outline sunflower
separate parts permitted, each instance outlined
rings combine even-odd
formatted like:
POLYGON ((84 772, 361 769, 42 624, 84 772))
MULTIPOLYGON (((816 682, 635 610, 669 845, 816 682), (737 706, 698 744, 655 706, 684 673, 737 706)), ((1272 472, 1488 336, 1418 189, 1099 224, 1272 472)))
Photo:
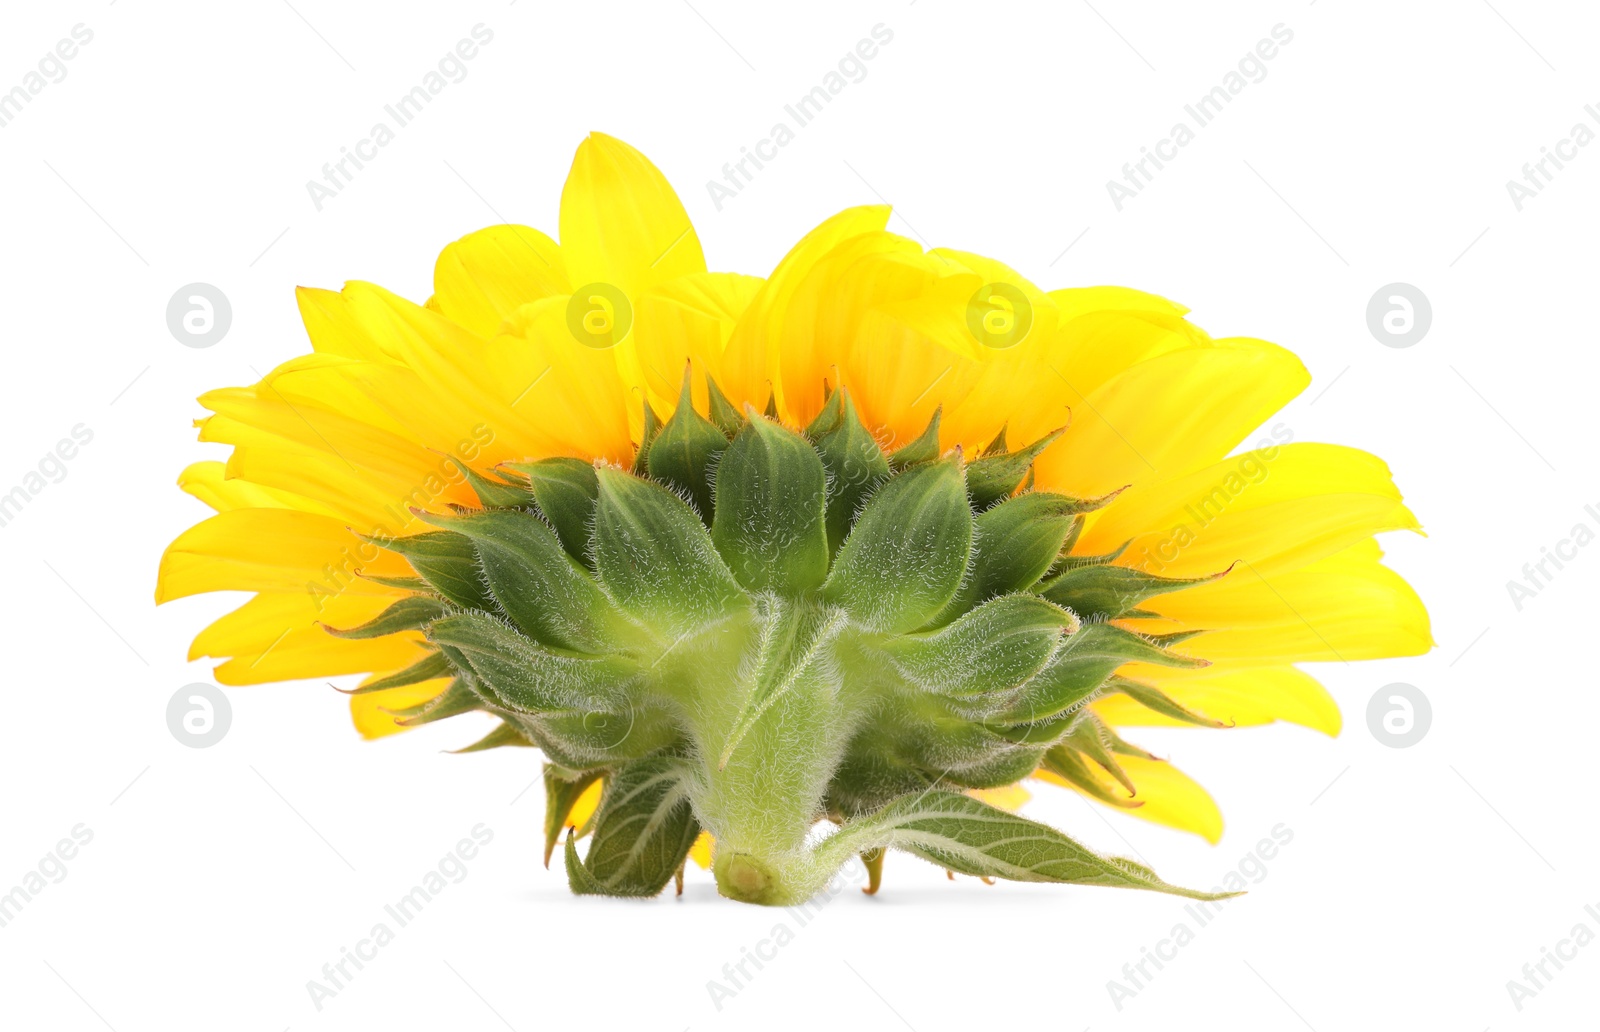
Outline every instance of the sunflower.
POLYGON ((1217 842, 1222 820, 1211 796, 1179 770, 1121 737, 1133 725, 1227 727, 1289 721, 1336 735, 1341 718, 1330 695, 1295 663, 1417 655, 1432 644, 1418 596, 1381 562, 1375 533, 1418 528, 1381 460, 1348 447, 1300 442, 1271 417, 1310 382, 1294 354, 1258 339, 1208 337, 1171 301, 1122 287, 1041 290, 996 260, 922 245, 887 231, 888 207, 848 208, 810 231, 766 278, 707 271, 700 241, 672 187, 640 152, 598 133, 579 146, 560 201, 559 242, 527 226, 493 225, 446 246, 435 264, 433 296, 420 306, 368 283, 297 291, 311 348, 251 385, 204 394, 199 439, 232 447, 227 461, 190 465, 179 485, 217 511, 173 541, 160 562, 157 602, 220 589, 255 595, 197 635, 189 658, 214 657, 224 685, 366 674, 350 692, 355 727, 369 739, 472 711, 499 719, 469 750, 534 746, 544 754, 547 860, 565 832, 566 873, 575 892, 654 896, 696 855, 732 899, 782 905, 806 899, 855 856, 878 882, 885 848, 899 848, 966 875, 1190 892, 1015 813, 1031 778, 1217 842))

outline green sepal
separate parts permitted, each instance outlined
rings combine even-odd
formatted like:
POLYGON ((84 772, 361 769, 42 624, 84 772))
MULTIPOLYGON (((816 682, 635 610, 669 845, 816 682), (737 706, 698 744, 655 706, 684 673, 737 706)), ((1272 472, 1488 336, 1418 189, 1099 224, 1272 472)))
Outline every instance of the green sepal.
POLYGON ((433 590, 426 581, 419 577, 387 577, 374 575, 358 571, 357 576, 381 585, 402 590, 418 592, 427 592, 433 590))
POLYGON ((980 456, 985 457, 1001 456, 1008 453, 1007 438, 1008 425, 1003 425, 999 431, 989 444, 982 449, 980 456))
POLYGON ((1231 727, 1231 723, 1204 716, 1184 707, 1159 689, 1151 685, 1128 678, 1117 676, 1110 679, 1106 685, 1107 692, 1120 692, 1151 710, 1168 717, 1197 726, 1216 728, 1231 727))
POLYGON ((862 424, 847 390, 841 388, 829 399, 838 398, 840 406, 838 419, 832 428, 815 436, 813 443, 828 473, 828 491, 826 517, 830 554, 837 553, 847 536, 864 500, 890 475, 889 463, 877 441, 862 424))
POLYGON ((1180 579, 1165 578, 1126 566, 1095 564, 1067 569, 1040 587, 1041 594, 1071 609, 1085 619, 1116 619, 1142 612, 1136 608, 1146 599, 1215 580, 1223 574, 1205 577, 1180 579))
POLYGON ((826 474, 816 451, 803 437, 751 411, 745 425, 724 452, 717 466, 715 489, 715 518, 711 527, 711 540, 739 583, 749 591, 772 591, 791 597, 820 585, 827 578, 830 554, 825 520, 826 474))
MULTIPOLYGON (((851 741, 829 784, 827 802, 829 812, 837 821, 876 810, 899 795, 927 788, 933 777, 924 775, 922 765, 905 756, 897 735, 884 729, 881 725, 866 728, 851 741)), ((935 776, 945 768, 936 767, 935 776)))
POLYGON ((676 409, 652 445, 648 465, 649 477, 688 494, 705 523, 709 525, 713 514, 712 469, 718 455, 728 448, 729 442, 722 430, 693 409, 690 374, 686 371, 682 389, 676 409))
POLYGON ((945 627, 930 633, 898 635, 880 645, 899 674, 917 687, 939 695, 962 700, 999 700, 1033 677, 1050 662, 1066 636, 1077 628, 1077 620, 1068 612, 1034 594, 1012 594, 986 602, 945 627))
POLYGON ((967 501, 959 453, 946 460, 923 464, 892 478, 871 496, 840 552, 822 592, 827 598, 846 609, 856 621, 871 630, 890 633, 904 633, 924 626, 949 603, 962 581, 970 554, 974 521, 967 501))
POLYGON ((687 504, 665 488, 617 470, 601 469, 593 544, 597 576, 623 609, 643 624, 657 629, 669 640, 705 626, 731 613, 744 599, 744 593, 718 553, 703 523, 687 504))
MULTIPOLYGON (((546 798, 543 828, 545 841, 544 864, 547 869, 568 817, 578 800, 589 787, 604 775, 600 770, 572 771, 551 763, 545 763, 541 769, 546 798)), ((580 837, 594 824, 592 815, 583 828, 574 829, 580 837)))
POLYGON ((1161 758, 1139 746, 1133 744, 1120 737, 1116 731, 1099 718, 1095 717, 1096 722, 1100 724, 1101 737, 1113 754, 1125 756, 1133 756, 1148 760, 1166 762, 1161 758))
POLYGON ((426 596, 411 596, 398 600, 373 619, 355 627, 339 629, 324 625, 324 630, 336 637, 347 639, 369 639, 410 630, 419 630, 449 612, 449 607, 437 599, 426 596))
POLYGON ((818 852, 840 862, 850 854, 874 845, 907 850, 949 870, 980 877, 1146 889, 1201 900, 1224 899, 1237 893, 1209 893, 1186 889, 1162 881, 1149 868, 1125 859, 1101 856, 1054 829, 963 794, 938 790, 900 798, 874 814, 849 822, 819 848, 818 852))
POLYGON ((533 743, 514 725, 509 722, 503 721, 479 740, 459 749, 449 750, 450 754, 459 755, 480 752, 502 747, 532 747, 533 743))
POLYGON ((1011 786, 1028 777, 1038 768, 1049 745, 1011 742, 1000 736, 995 736, 995 745, 989 758, 983 762, 952 770, 949 778, 943 783, 948 787, 958 787, 968 789, 991 789, 1011 786))
POLYGON ((744 419, 738 407, 729 400, 712 378, 708 374, 707 381, 710 421, 721 430, 728 438, 732 438, 742 426, 744 419))
POLYGON ((1091 698, 1117 669, 1127 663, 1138 662, 1177 667, 1203 666, 1206 662, 1175 655, 1142 636, 1107 623, 1085 623, 1064 642, 1050 665, 1027 684, 1005 714, 993 719, 1015 724, 1036 723, 1076 708, 1091 698))
POLYGON ((467 537, 448 531, 434 531, 418 535, 375 542, 403 556, 423 579, 437 592, 460 607, 492 612, 495 605, 479 573, 476 552, 467 537))
POLYGON ((495 705, 514 712, 535 714, 555 710, 590 709, 621 699, 628 682, 637 672, 633 664, 618 656, 582 657, 554 652, 525 637, 495 618, 479 613, 464 613, 434 623, 428 635, 452 660, 472 676, 473 684, 495 705))
POLYGON ((485 509, 520 509, 532 505, 536 499, 526 485, 502 483, 491 479, 463 465, 459 465, 477 496, 481 507, 485 509))
POLYGON ((1086 567, 1110 565, 1124 554, 1131 543, 1131 539, 1110 552, 1098 555, 1063 555, 1058 561, 1052 573, 1053 575, 1070 570, 1086 567))
POLYGON ((670 714, 658 707, 629 708, 619 703, 605 707, 519 715, 516 720, 549 760, 571 769, 585 769, 633 761, 664 750, 681 748, 683 744, 677 725, 670 714))
POLYGON ((1094 762, 1114 778, 1132 795, 1136 792, 1135 784, 1116 760, 1110 730, 1091 712, 1084 711, 1072 729, 1059 744, 1059 747, 1072 750, 1094 762))
POLYGON ((540 512, 554 529, 564 549, 575 559, 592 569, 588 554, 589 529, 595 508, 598 491, 597 475, 592 463, 572 458, 556 457, 525 464, 508 464, 507 468, 526 476, 540 512))
POLYGON ((524 511, 492 510, 459 517, 424 516, 425 521, 466 536, 475 547, 482 576, 499 607, 525 635, 544 645, 594 654, 614 651, 627 641, 625 620, 585 568, 564 550, 556 534, 536 516, 524 511))
POLYGON ((1109 805, 1124 809, 1136 809, 1144 805, 1142 800, 1122 797, 1109 790, 1101 779, 1095 775, 1077 751, 1064 746, 1057 746, 1047 751, 1042 765, 1045 769, 1063 779, 1093 798, 1109 805))
POLYGON ((648 458, 654 442, 662 427, 661 419, 646 399, 643 403, 643 426, 641 440, 635 455, 632 471, 636 476, 645 476, 649 468, 648 458))
POLYGON ((891 453, 888 458, 891 470, 898 472, 915 465, 935 460, 940 456, 939 431, 942 414, 942 405, 935 409, 926 428, 917 438, 891 453))
MULTIPOLYGON (((1160 648, 1166 649, 1206 633, 1206 629, 1189 629, 1180 631, 1141 635, 1148 641, 1160 648)), ((1201 660, 1195 660, 1194 665, 1202 666, 1209 665, 1209 661, 1201 660)))
POLYGON ((574 831, 569 830, 564 847, 564 863, 571 891, 576 895, 609 895, 608 891, 585 866, 576 849, 574 831))
POLYGON ((483 709, 483 701, 466 683, 463 678, 456 678, 438 696, 417 705, 387 711, 397 718, 396 723, 404 727, 419 726, 465 713, 483 709))
POLYGON ((1028 476, 1037 457, 1066 431, 1063 426, 1024 448, 1014 452, 992 452, 997 445, 1004 449, 1004 429, 981 457, 970 464, 967 473, 967 488, 974 507, 980 510, 1003 498, 1013 495, 1028 476))
POLYGON ((574 893, 634 897, 658 896, 677 871, 700 832, 685 788, 681 762, 671 758, 652 758, 628 764, 616 771, 607 781, 586 857, 579 864, 573 839, 569 836, 565 856, 570 885, 574 893))
MULTIPOLYGON (((994 724, 985 719, 992 706, 928 694, 916 713, 911 707, 886 708, 880 723, 887 731, 878 748, 886 756, 915 768, 922 788, 934 783, 967 787, 992 787, 1013 783, 1033 772, 1043 751, 1008 740, 994 724)), ((900 779, 896 777, 884 780, 886 785, 900 779)))
POLYGON ((993 721, 988 727, 1007 741, 1020 745, 1054 745, 1071 729, 1079 711, 1074 709, 1046 720, 1033 723, 1006 725, 993 721))
POLYGON ((1080 501, 1062 495, 1031 493, 1007 499, 977 515, 971 568, 959 591, 935 622, 946 622, 987 599, 1032 587, 1049 572, 1072 531, 1075 517, 1082 512, 1080 501))
POLYGON ((388 676, 345 692, 345 694, 367 694, 392 688, 406 686, 448 676, 454 672, 447 658, 437 651, 432 651, 406 668, 388 676))
POLYGON ((825 379, 824 386, 827 395, 824 405, 815 417, 804 430, 804 435, 814 443, 821 436, 834 430, 839 424, 843 416, 844 392, 829 389, 825 379))

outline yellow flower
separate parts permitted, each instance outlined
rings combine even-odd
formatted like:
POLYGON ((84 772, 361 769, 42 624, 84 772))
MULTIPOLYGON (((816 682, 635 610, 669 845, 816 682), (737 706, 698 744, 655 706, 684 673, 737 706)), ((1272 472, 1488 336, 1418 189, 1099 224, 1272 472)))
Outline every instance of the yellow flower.
MULTIPOLYGON (((1336 735, 1341 718, 1330 695, 1295 663, 1415 655, 1431 647, 1427 614, 1413 590, 1381 563, 1375 533, 1418 528, 1381 460, 1353 448, 1296 441, 1271 416, 1306 387, 1310 376, 1292 353, 1257 339, 1208 337, 1172 301, 1118 286, 1041 290, 998 261, 954 250, 930 250, 886 230, 887 207, 848 208, 808 233, 765 279, 707 269, 699 239, 673 189, 643 154, 598 132, 581 143, 560 200, 559 242, 528 226, 490 226, 446 246, 434 267, 434 294, 419 305, 366 282, 297 292, 312 351, 282 363, 256 384, 203 394, 199 440, 230 446, 227 462, 196 462, 178 483, 217 512, 173 541, 160 562, 157 602, 209 591, 247 591, 255 596, 196 636, 189 658, 214 657, 224 685, 368 674, 351 703, 356 728, 372 738, 442 715, 427 706, 459 676, 434 650, 436 634, 422 623, 350 637, 326 632, 363 626, 436 584, 390 544, 436 530, 425 521, 490 505, 484 491, 525 488, 527 464, 557 456, 628 468, 686 396, 712 422, 765 412, 790 432, 818 426, 842 396, 886 453, 915 442, 933 425, 932 453, 975 458, 1044 440, 1023 490, 1110 501, 1077 516, 1055 572, 1110 569, 1186 582, 1116 581, 1127 605, 1098 615, 1205 666, 1133 661, 1117 671, 1128 690, 1102 690, 1084 702, 1104 734, 1036 775, 1148 819, 1218 840, 1222 818, 1208 794, 1174 767, 1121 742, 1111 728, 1161 724, 1255 725, 1284 720, 1336 735)), ((485 745, 530 743, 512 730, 485 745)), ((994 798, 1013 807, 1027 796, 1011 792, 994 798)), ((586 809, 598 789, 582 783, 586 809)), ((761 878, 735 870, 731 883, 761 878)))

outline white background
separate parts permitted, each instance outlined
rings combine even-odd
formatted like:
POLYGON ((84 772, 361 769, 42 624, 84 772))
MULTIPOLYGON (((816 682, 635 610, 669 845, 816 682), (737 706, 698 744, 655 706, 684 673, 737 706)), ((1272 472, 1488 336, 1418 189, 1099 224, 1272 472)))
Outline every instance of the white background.
POLYGON ((0 391, 0 492, 12 488, 79 422, 95 438, 0 536, 7 680, 0 730, 0 889, 18 881, 79 822, 94 839, 0 935, 0 1024, 17 1029, 793 1028, 1310 1029, 1567 1029, 1593 1026, 1600 1003, 1600 944, 1590 944, 1518 1012, 1505 985, 1581 921, 1600 934, 1600 838, 1595 831, 1595 601, 1600 547, 1588 547, 1518 612, 1505 585, 1596 508, 1594 250, 1600 146, 1589 146, 1518 212, 1504 186, 1600 102, 1595 11, 1553 2, 1133 4, 812 3, 779 10, 721 0, 571 8, 532 0, 445 4, 123 3, 12 4, 0 33, 0 89, 10 89, 79 22, 95 37, 0 135, 6 325, 0 391), (291 288, 365 278, 422 301, 441 245, 502 219, 555 231, 559 192, 574 147, 593 128, 643 149, 678 187, 714 268, 764 274, 803 231, 841 207, 885 198, 897 207, 893 230, 1004 259, 1043 287, 1119 283, 1175 297, 1213 334, 1261 336, 1299 352, 1316 381, 1282 416, 1300 439, 1344 442, 1382 453, 1429 534, 1386 539, 1390 559, 1430 605, 1438 648, 1421 658, 1317 668, 1346 713, 1337 740, 1296 727, 1142 734, 1216 793, 1229 827, 1218 848, 1040 787, 1028 811, 1107 851, 1139 854, 1175 883, 1214 885, 1280 822, 1295 835, 1254 885, 1118 1011, 1105 985, 1185 917, 1181 899, 1109 890, 955 882, 919 860, 891 856, 880 897, 844 892, 718 1011, 705 986, 788 915, 724 902, 697 868, 683 897, 640 903, 575 898, 539 861, 537 757, 526 750, 442 756, 477 735, 463 720, 368 744, 350 730, 344 699, 319 682, 232 689, 233 729, 215 748, 186 749, 166 729, 167 699, 211 668, 183 662, 190 636, 237 600, 212 595, 152 606, 159 551, 207 511, 172 485, 187 462, 222 454, 192 440, 199 392, 242 383, 305 349, 291 288), (495 838, 454 884, 319 1013, 305 988, 479 821, 495 838), (480 22, 494 42, 338 196, 317 212, 304 188, 480 22), (743 192, 717 212, 704 187, 881 22, 894 40, 743 192), (1120 213, 1104 187, 1281 22, 1294 41, 1120 213), (233 302, 233 328, 215 348, 191 350, 167 333, 167 298, 193 280, 217 284, 233 302), (1433 703, 1433 728, 1415 748, 1388 749, 1366 729, 1367 699, 1395 680, 1417 685, 1433 703), (1411 349, 1383 347, 1366 329, 1367 299, 1395 280, 1417 285, 1433 303, 1432 330, 1411 349))

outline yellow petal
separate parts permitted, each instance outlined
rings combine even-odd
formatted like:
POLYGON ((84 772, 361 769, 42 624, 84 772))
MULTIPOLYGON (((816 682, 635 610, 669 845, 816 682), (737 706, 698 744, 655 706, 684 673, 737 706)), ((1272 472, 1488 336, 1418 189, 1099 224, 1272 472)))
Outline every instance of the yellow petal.
POLYGON ((1310 379, 1299 359, 1282 348, 1259 341, 1232 338, 1210 345, 1181 348, 1141 361, 1088 391, 1074 385, 1072 368, 1051 370, 1064 387, 1074 415, 1070 429, 1035 463, 1039 488, 1095 497, 1135 483, 1180 475, 1218 460, 1304 388, 1310 379))
POLYGON ((1176 651, 1220 661, 1274 665, 1303 661, 1343 661, 1417 655, 1433 647, 1428 614, 1414 590, 1402 578, 1378 562, 1376 545, 1369 541, 1301 568, 1263 577, 1248 565, 1241 565, 1224 578, 1150 600, 1143 607, 1166 619, 1159 621, 1139 621, 1139 629, 1162 633, 1173 630, 1202 629, 1208 631, 1177 646, 1176 651))
POLYGON ((566 821, 567 826, 582 827, 594 814, 598 808, 604 787, 604 779, 599 779, 590 784, 575 801, 566 821))
MULTIPOLYGON (((1279 720, 1299 724, 1335 737, 1343 725, 1337 704, 1320 683, 1306 673, 1289 666, 1258 666, 1238 668, 1214 666, 1197 670, 1172 671, 1165 668, 1142 667, 1139 679, 1155 686, 1180 705, 1203 716, 1238 726, 1265 725, 1279 720)), ((1097 700, 1091 706, 1102 719, 1115 726, 1192 726, 1143 706, 1127 696, 1116 694, 1097 700)))
POLYGON ((257 654, 236 656, 219 665, 213 673, 219 684, 246 685, 306 679, 318 679, 366 672, 374 669, 403 668, 423 658, 425 647, 419 634, 402 634, 364 640, 348 641, 334 638, 317 626, 285 630, 278 641, 257 654))
POLYGON ((214 461, 195 462, 185 468, 179 477, 178 484, 181 489, 219 512, 248 508, 284 508, 333 515, 333 511, 308 498, 245 481, 226 477, 226 464, 214 461))
POLYGON ((361 360, 383 361, 394 357, 393 353, 356 318, 341 293, 318 288, 296 287, 296 297, 302 320, 314 351, 319 354, 361 360))
POLYGON ((1073 410, 1110 379, 1138 363, 1179 349, 1210 344, 1210 338, 1183 318, 1184 308, 1158 296, 1120 287, 1076 288, 1049 292, 1042 303, 1020 278, 998 274, 991 277, 1006 282, 1018 281, 1035 303, 1035 327, 1023 345, 1003 351, 986 380, 976 386, 955 412, 945 412, 953 442, 987 444, 996 426, 1008 426, 1008 439, 1016 444, 1030 443, 1073 422, 1073 410), (1051 311, 1056 314, 1056 326, 1048 324, 1051 311))
MULTIPOLYGON (((451 500, 470 502, 475 496, 465 485, 462 474, 444 464, 449 474, 437 476, 419 473, 411 482, 363 474, 360 468, 334 453, 299 446, 278 438, 275 443, 258 438, 255 445, 238 444, 228 462, 226 475, 316 499, 324 512, 332 512, 340 523, 364 533, 402 533, 412 520, 407 505, 443 504, 451 500)), ((237 443, 250 436, 250 431, 217 416, 207 422, 207 440, 230 438, 237 443)))
POLYGON ((983 284, 982 277, 964 266, 934 255, 902 254, 865 261, 841 292, 842 299, 829 305, 818 328, 819 339, 837 339, 842 350, 840 379, 852 392, 865 424, 884 433, 890 448, 918 438, 937 409, 954 410, 983 375, 984 370, 1004 353, 983 346, 968 328, 965 317, 972 296, 983 284))
POLYGON ((690 848, 689 855, 699 867, 705 870, 709 870, 711 866, 714 840, 709 832, 702 831, 690 848))
POLYGON ((623 462, 631 460, 635 448, 629 411, 637 403, 630 396, 612 352, 581 345, 566 327, 565 299, 553 298, 522 306, 507 321, 503 334, 493 339, 488 357, 496 376, 529 384, 512 403, 516 410, 538 420, 544 438, 536 455, 558 455, 623 462), (515 367, 515 375, 502 371, 515 367))
POLYGON ((643 382, 653 405, 662 413, 673 411, 677 401, 686 364, 694 366, 693 395, 697 410, 704 414, 709 407, 705 377, 709 374, 723 387, 721 372, 722 354, 739 318, 765 282, 759 278, 728 273, 706 273, 682 277, 644 293, 636 302, 633 343, 643 382))
MULTIPOLYGON (((441 455, 410 438, 305 400, 292 401, 276 389, 268 379, 256 387, 219 390, 202 396, 201 402, 220 416, 205 420, 201 439, 243 446, 263 446, 274 450, 287 441, 301 449, 323 454, 348 481, 358 470, 368 495, 384 503, 403 497, 407 491, 441 468, 441 455)), ((453 471, 455 482, 464 479, 458 471, 453 471)))
POLYGON ((1130 489, 1093 517, 1072 550, 1081 555, 1105 554, 1129 542, 1120 562, 1169 577, 1201 576, 1225 570, 1235 561, 1249 562, 1265 578, 1328 556, 1376 533, 1400 529, 1420 529, 1416 519, 1402 503, 1385 462, 1358 449, 1315 443, 1269 443, 1182 477, 1130 489))
POLYGON ((1046 384, 1046 363, 1059 345, 1059 315, 1054 299, 1002 262, 967 252, 936 248, 929 254, 967 269, 981 283, 979 288, 955 299, 960 303, 937 312, 934 322, 925 321, 928 313, 913 314, 890 304, 886 311, 916 327, 931 339, 962 339, 978 343, 976 368, 957 381, 943 381, 933 392, 944 407, 940 438, 945 447, 960 445, 971 454, 984 447, 1005 426, 1018 444, 1027 443, 1068 422, 1068 410, 1053 403, 1057 390, 1018 390, 1019 384, 1046 384), (994 301, 999 288, 1012 288, 1003 296, 1012 313, 1012 326, 1026 318, 1028 331, 1017 341, 1003 346, 990 335, 976 336, 970 321, 978 317, 980 330, 986 329, 975 304, 994 301), (1011 296, 1020 291, 1026 304, 1017 304, 1011 296))
POLYGON ((497 225, 472 233, 445 247, 435 264, 433 308, 481 338, 493 337, 505 317, 525 303, 572 292, 559 247, 544 234, 524 225, 497 225))
POLYGON ((285 509, 238 509, 220 513, 187 530, 170 545, 161 559, 156 596, 157 603, 208 591, 233 590, 299 593, 328 596, 344 593, 388 594, 392 591, 356 575, 361 572, 390 577, 411 576, 413 571, 403 559, 364 542, 338 521, 324 516, 285 509))
MULTIPOLYGON (((349 282, 343 294, 362 323, 391 341, 396 352, 429 388, 423 402, 456 413, 457 433, 466 434, 477 424, 487 425, 496 437, 538 441, 550 437, 544 417, 514 406, 533 386, 537 375, 511 377, 503 375, 504 367, 490 343, 432 311, 369 283, 349 282)), ((533 304, 560 303, 558 298, 533 304)))
MULTIPOLYGON (((1136 791, 1131 795, 1117 782, 1098 768, 1088 764, 1091 774, 1100 779, 1105 789, 1121 798, 1139 801, 1143 804, 1136 809, 1118 809, 1123 813, 1162 825, 1197 834, 1213 845, 1220 841, 1223 828, 1222 816, 1215 802, 1204 788, 1170 763, 1133 756, 1119 756, 1118 761, 1135 785, 1136 791)), ((1077 791, 1093 802, 1099 802, 1059 776, 1042 769, 1033 773, 1035 778, 1077 791)))
POLYGON ((751 404, 761 409, 774 391, 779 391, 780 348, 792 300, 813 267, 836 247, 853 237, 884 230, 890 211, 887 205, 856 207, 839 212, 808 232, 784 257, 749 304, 725 347, 720 385, 736 405, 751 404))
POLYGON ((1001 809, 1013 812, 1017 811, 1032 798, 1031 793, 1019 783, 1013 785, 989 789, 969 789, 966 794, 1001 809))
POLYGON ((262 593, 205 628, 191 644, 190 660, 205 656, 228 659, 215 672, 220 684, 239 685, 336 676, 373 670, 402 668, 422 657, 422 637, 414 632, 363 640, 342 639, 329 634, 324 626, 344 628, 360 625, 378 615, 401 595, 397 592, 387 595, 347 593, 319 598, 303 593, 262 593))
MULTIPOLYGON (((448 688, 452 681, 446 678, 350 696, 352 722, 362 737, 370 740, 410 730, 397 723, 392 711, 415 706, 433 699, 448 688)), ((374 680, 381 675, 375 674, 368 681, 374 680)))
POLYGON ((681 276, 707 271, 700 242, 676 193, 658 169, 641 152, 614 138, 598 132, 590 134, 578 149, 562 193, 559 226, 562 253, 573 290, 597 281, 614 285, 632 300, 656 284, 681 276))
MULTIPOLYGON (((845 239, 813 264, 785 299, 781 325, 772 330, 768 347, 775 345, 775 354, 769 356, 769 368, 777 373, 775 384, 782 413, 795 425, 805 425, 819 412, 824 402, 824 378, 838 386, 846 376, 841 366, 848 364, 868 313, 888 302, 917 297, 930 287, 938 275, 918 243, 889 233, 871 232, 845 239)), ((850 384, 860 406, 860 391, 871 383, 864 372, 861 384, 850 384)), ((882 341, 869 339, 865 345, 878 344, 883 352, 882 341)))
MULTIPOLYGON (((311 408, 338 413, 399 437, 421 443, 429 443, 412 431, 410 419, 394 416, 395 410, 430 394, 432 390, 395 355, 369 359, 322 353, 293 357, 270 370, 252 390, 303 409, 311 408), (390 391, 379 395, 359 374, 371 370, 385 377, 376 382, 390 391)), ((353 321, 354 313, 342 295, 334 295, 353 321)), ((216 396, 225 398, 232 391, 223 388, 216 396)), ((211 395, 202 395, 203 405, 211 395)))
POLYGON ((316 629, 327 642, 343 643, 347 640, 337 638, 318 627, 318 623, 338 629, 350 628, 369 621, 406 593, 387 588, 384 594, 365 594, 347 593, 323 596, 299 592, 263 592, 202 630, 192 642, 188 658, 192 661, 203 656, 224 657, 259 654, 278 643, 286 631, 316 629))
POLYGON ((1187 309, 1161 297, 1127 288, 1103 286, 1052 291, 1048 294, 1058 311, 1060 337, 1051 361, 1070 380, 1075 391, 1087 396, 1100 389, 1108 380, 1136 364, 1181 349, 1209 344, 1208 335, 1184 318, 1187 309))
MULTIPOLYGON (((289 362, 273 370, 263 382, 272 384, 272 393, 298 409, 314 408, 341 413, 439 455, 452 455, 466 462, 489 465, 511 458, 536 457, 543 432, 531 432, 521 421, 493 420, 476 398, 461 395, 432 382, 399 361, 363 361, 317 355, 289 362)), ((494 362, 493 346, 457 329, 451 335, 454 342, 481 356, 491 376, 504 372, 494 362)), ((511 378, 504 376, 501 388, 507 394, 531 381, 511 378)), ((451 325, 435 314, 428 313, 436 325, 451 325)), ((394 299, 414 310, 423 310, 394 299)))

